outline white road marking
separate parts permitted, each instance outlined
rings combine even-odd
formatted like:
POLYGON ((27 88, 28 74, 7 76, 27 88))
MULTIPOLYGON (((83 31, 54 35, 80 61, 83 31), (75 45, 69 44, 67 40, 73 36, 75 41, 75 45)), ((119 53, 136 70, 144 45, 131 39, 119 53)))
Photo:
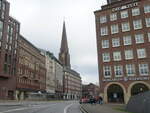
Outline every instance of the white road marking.
POLYGON ((28 109, 26 106, 25 108, 23 108, 13 109, 1 112, 0 113, 6 113, 10 112, 23 110, 28 109))
POLYGON ((27 107, 22 108, 14 109, 9 110, 0 112, 1 113, 7 113, 16 111, 20 111, 28 109, 37 108, 44 108, 49 107, 57 104, 50 104, 52 105, 48 105, 44 106, 45 105, 39 106, 27 107))
POLYGON ((67 105, 64 110, 64 113, 67 113, 68 108, 72 106, 74 103, 67 105))

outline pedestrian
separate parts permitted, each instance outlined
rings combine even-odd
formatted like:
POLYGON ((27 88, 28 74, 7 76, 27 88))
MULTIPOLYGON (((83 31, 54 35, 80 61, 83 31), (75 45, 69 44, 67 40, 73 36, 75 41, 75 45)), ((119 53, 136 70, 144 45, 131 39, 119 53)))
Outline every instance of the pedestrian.
POLYGON ((99 100, 99 104, 103 105, 101 104, 103 104, 103 99, 100 95, 99 100))

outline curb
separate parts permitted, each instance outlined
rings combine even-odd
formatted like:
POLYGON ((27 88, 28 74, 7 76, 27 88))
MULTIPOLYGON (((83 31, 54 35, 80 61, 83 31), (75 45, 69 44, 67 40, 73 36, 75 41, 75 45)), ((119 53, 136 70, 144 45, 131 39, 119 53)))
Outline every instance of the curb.
POLYGON ((87 110, 80 105, 80 109, 82 113, 89 113, 87 110))

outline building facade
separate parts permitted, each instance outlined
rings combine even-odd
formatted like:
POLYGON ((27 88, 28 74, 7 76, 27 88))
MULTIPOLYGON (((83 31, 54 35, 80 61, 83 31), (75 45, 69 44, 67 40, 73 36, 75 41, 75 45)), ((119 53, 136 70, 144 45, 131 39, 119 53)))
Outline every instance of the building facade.
POLYGON ((53 94, 54 96, 55 92, 55 62, 53 54, 48 51, 42 50, 41 51, 43 54, 44 52, 45 60, 46 76, 46 92, 49 94, 53 94))
POLYGON ((99 77, 101 94, 103 97, 105 102, 123 102, 127 103, 130 97, 137 94, 141 92, 148 91, 150 88, 150 31, 150 0, 108 0, 107 5, 102 6, 100 10, 95 11, 96 30, 97 42, 98 63, 99 67, 99 77))
POLYGON ((63 78, 64 74, 63 70, 63 66, 60 62, 56 57, 54 57, 55 69, 55 95, 57 99, 63 99, 63 78))
POLYGON ((7 1, 3 0, 1 0, 0 3, 0 99, 14 99, 15 95, 16 81, 16 74, 18 58, 18 38, 20 30, 20 23, 15 19, 9 16, 9 11, 10 5, 7 1))
POLYGON ((63 26, 63 30, 62 35, 61 46, 59 56, 59 61, 62 63, 64 70, 63 85, 64 83, 63 89, 64 97, 62 98, 67 99, 79 99, 81 96, 81 82, 82 84, 81 78, 79 74, 80 73, 78 73, 72 69, 71 70, 70 57, 68 45, 67 38, 65 23, 64 21, 63 26))
POLYGON ((85 98, 98 97, 100 92, 100 90, 99 86, 96 85, 92 83, 90 83, 86 85, 82 85, 82 97, 85 98))
POLYGON ((70 99, 74 100, 74 99, 76 100, 81 98, 81 91, 82 87, 81 82, 82 84, 81 78, 79 74, 80 73, 78 73, 73 70, 69 68, 64 67, 64 76, 63 80, 64 84, 63 90, 64 89, 63 93, 64 91, 64 99, 68 99, 72 100, 70 99))
POLYGON ((23 36, 20 35, 19 42, 19 61, 17 70, 18 74, 17 72, 16 91, 16 99, 19 100, 29 99, 30 97, 28 96, 32 93, 39 92, 45 92, 46 86, 46 75, 45 60, 45 56, 41 54, 40 50, 37 48, 23 37, 23 36))

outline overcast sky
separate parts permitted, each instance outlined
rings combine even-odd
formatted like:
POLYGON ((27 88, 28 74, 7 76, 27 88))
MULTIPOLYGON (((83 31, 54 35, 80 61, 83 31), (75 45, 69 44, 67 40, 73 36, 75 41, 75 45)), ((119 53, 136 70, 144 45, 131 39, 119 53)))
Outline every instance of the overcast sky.
POLYGON ((18 20, 21 24, 21 34, 32 43, 37 47, 42 48, 48 50, 53 53, 57 58, 60 49, 60 45, 62 33, 63 19, 66 23, 66 27, 68 43, 70 55, 71 64, 72 68, 73 69, 80 73, 83 83, 98 83, 98 72, 97 55, 96 40, 95 23, 95 19, 93 11, 98 10, 100 9, 101 5, 105 5, 106 4, 106 0, 8 0, 10 3, 10 15, 18 20))

